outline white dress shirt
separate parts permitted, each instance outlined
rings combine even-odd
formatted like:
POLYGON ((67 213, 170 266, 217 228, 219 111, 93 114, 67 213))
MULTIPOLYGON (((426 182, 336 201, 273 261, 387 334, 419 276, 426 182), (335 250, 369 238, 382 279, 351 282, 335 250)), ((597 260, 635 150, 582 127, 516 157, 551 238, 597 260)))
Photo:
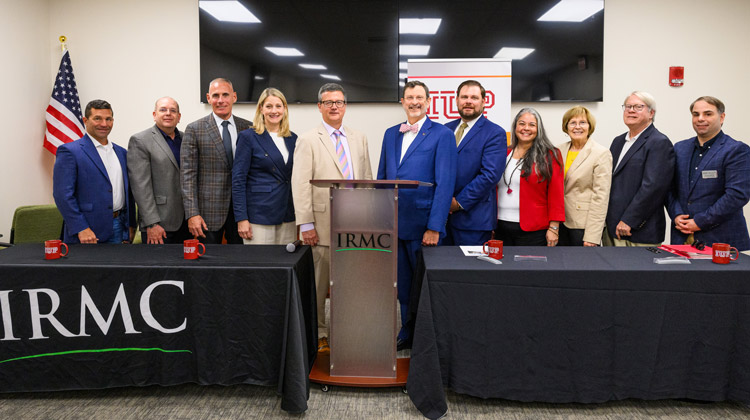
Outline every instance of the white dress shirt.
POLYGON ((646 128, 631 138, 629 133, 630 132, 626 133, 625 142, 618 158, 617 164, 613 167, 616 169, 619 165, 625 155, 639 137, 651 124, 649 124, 646 128))
MULTIPOLYGON (((416 123, 418 127, 416 134, 410 131, 403 133, 402 145, 401 150, 401 155, 399 160, 399 164, 418 134, 427 118, 426 115, 416 123)), ((405 123, 408 124, 408 121, 405 123)))
POLYGON ((285 163, 288 163, 289 152, 287 148, 283 137, 279 137, 277 133, 271 132, 269 131, 268 133, 281 154, 285 163))
MULTIPOLYGON (((237 128, 232 114, 230 114, 230 117, 225 121, 229 121, 228 130, 230 135, 232 146, 232 156, 234 157, 235 155, 238 136, 237 128)), ((218 127, 219 133, 221 138, 223 138, 223 128, 222 123, 224 120, 219 117, 214 113, 212 113, 218 127)))
POLYGON ((462 137, 457 142, 457 146, 461 144, 460 143, 466 136, 481 116, 482 115, 480 115, 475 118, 474 119, 469 121, 465 121, 461 120, 458 125, 454 131, 454 136, 458 131, 464 122, 468 125, 467 126, 464 130, 462 137))
POLYGON ((89 137, 96 149, 104 165, 112 187, 113 207, 113 212, 123 209, 125 205, 124 186, 123 171, 119 160, 114 150, 111 140, 105 145, 103 145, 93 138, 89 137))

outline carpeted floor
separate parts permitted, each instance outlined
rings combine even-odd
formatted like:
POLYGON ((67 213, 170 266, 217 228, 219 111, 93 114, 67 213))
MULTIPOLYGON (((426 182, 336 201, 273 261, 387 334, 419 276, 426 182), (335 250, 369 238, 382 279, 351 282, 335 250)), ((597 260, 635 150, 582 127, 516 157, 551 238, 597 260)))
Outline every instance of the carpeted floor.
MULTIPOLYGON (((332 387, 326 394, 314 384, 308 404, 309 408, 305 414, 288 414, 280 410, 280 399, 272 388, 240 385, 227 387, 215 386, 182 385, 170 387, 123 388, 93 391, 70 391, 64 392, 0 394, 0 420, 40 419, 45 420, 100 419, 149 419, 153 420, 192 419, 346 419, 417 419, 422 418, 409 399, 400 389, 369 389, 332 387)), ((687 419, 691 420, 750 419, 750 409, 740 404, 730 402, 702 404, 670 400, 658 401, 631 400, 601 404, 557 404, 525 403, 502 400, 484 400, 448 392, 449 412, 445 419, 486 419, 491 420, 540 419, 600 419, 604 420, 637 419, 687 419)))

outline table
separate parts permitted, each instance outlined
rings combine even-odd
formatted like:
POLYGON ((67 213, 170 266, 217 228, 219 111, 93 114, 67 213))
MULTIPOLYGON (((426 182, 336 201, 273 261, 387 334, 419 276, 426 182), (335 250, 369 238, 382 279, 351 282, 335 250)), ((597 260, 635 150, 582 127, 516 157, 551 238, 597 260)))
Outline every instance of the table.
POLYGON ((56 260, 44 260, 43 244, 24 244, 0 251, 0 392, 94 389, 125 386, 170 385, 192 382, 202 384, 251 384, 275 386, 282 397, 281 408, 291 412, 305 412, 309 395, 309 373, 316 354, 317 322, 313 262, 310 247, 303 247, 295 253, 287 253, 283 246, 206 245, 206 255, 197 260, 183 260, 183 245, 71 245, 69 256, 56 260))
POLYGON ((693 260, 691 265, 654 265, 655 254, 643 248, 505 247, 502 266, 463 256, 458 247, 424 248, 424 269, 407 388, 414 405, 428 418, 438 418, 447 412, 444 386, 470 396, 528 401, 593 403, 630 398, 649 399, 687 398, 710 401, 733 400, 750 404, 750 257, 742 255, 736 263, 717 265, 708 260, 693 260), (547 262, 514 262, 515 255, 546 255, 547 262))

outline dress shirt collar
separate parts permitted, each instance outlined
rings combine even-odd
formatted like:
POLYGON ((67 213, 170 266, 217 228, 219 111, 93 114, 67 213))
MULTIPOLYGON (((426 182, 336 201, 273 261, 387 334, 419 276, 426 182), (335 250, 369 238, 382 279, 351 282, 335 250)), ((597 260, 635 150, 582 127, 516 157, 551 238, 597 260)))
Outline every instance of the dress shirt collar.
MULTIPOLYGON (((214 113, 212 111, 212 114, 220 131, 220 133, 223 128, 222 125, 223 120, 224 122, 225 120, 221 118, 214 113)), ((230 114, 230 116, 226 121, 230 121, 229 127, 234 127, 235 131, 237 131, 236 125, 233 116, 233 114, 230 114)))
POLYGON ((637 134, 631 138, 630 136, 630 132, 628 129, 628 132, 626 134, 625 141, 628 142, 632 141, 636 141, 645 130, 649 128, 652 124, 649 124, 649 125, 637 134))
POLYGON ((346 138, 346 132, 345 134, 343 123, 339 129, 337 129, 328 124, 324 121, 323 120, 323 124, 328 133, 329 137, 333 136, 334 131, 338 130, 342 135, 342 137, 346 138))

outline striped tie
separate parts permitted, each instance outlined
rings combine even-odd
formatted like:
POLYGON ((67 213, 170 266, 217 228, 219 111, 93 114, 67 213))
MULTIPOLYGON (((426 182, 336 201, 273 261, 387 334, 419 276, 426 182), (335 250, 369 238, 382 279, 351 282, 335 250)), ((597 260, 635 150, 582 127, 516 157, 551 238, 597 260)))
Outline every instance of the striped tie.
POLYGON ((353 179, 350 166, 348 162, 344 148, 340 136, 343 134, 338 130, 333 132, 336 139, 336 151, 339 163, 342 168, 342 172, 345 179, 353 179))

